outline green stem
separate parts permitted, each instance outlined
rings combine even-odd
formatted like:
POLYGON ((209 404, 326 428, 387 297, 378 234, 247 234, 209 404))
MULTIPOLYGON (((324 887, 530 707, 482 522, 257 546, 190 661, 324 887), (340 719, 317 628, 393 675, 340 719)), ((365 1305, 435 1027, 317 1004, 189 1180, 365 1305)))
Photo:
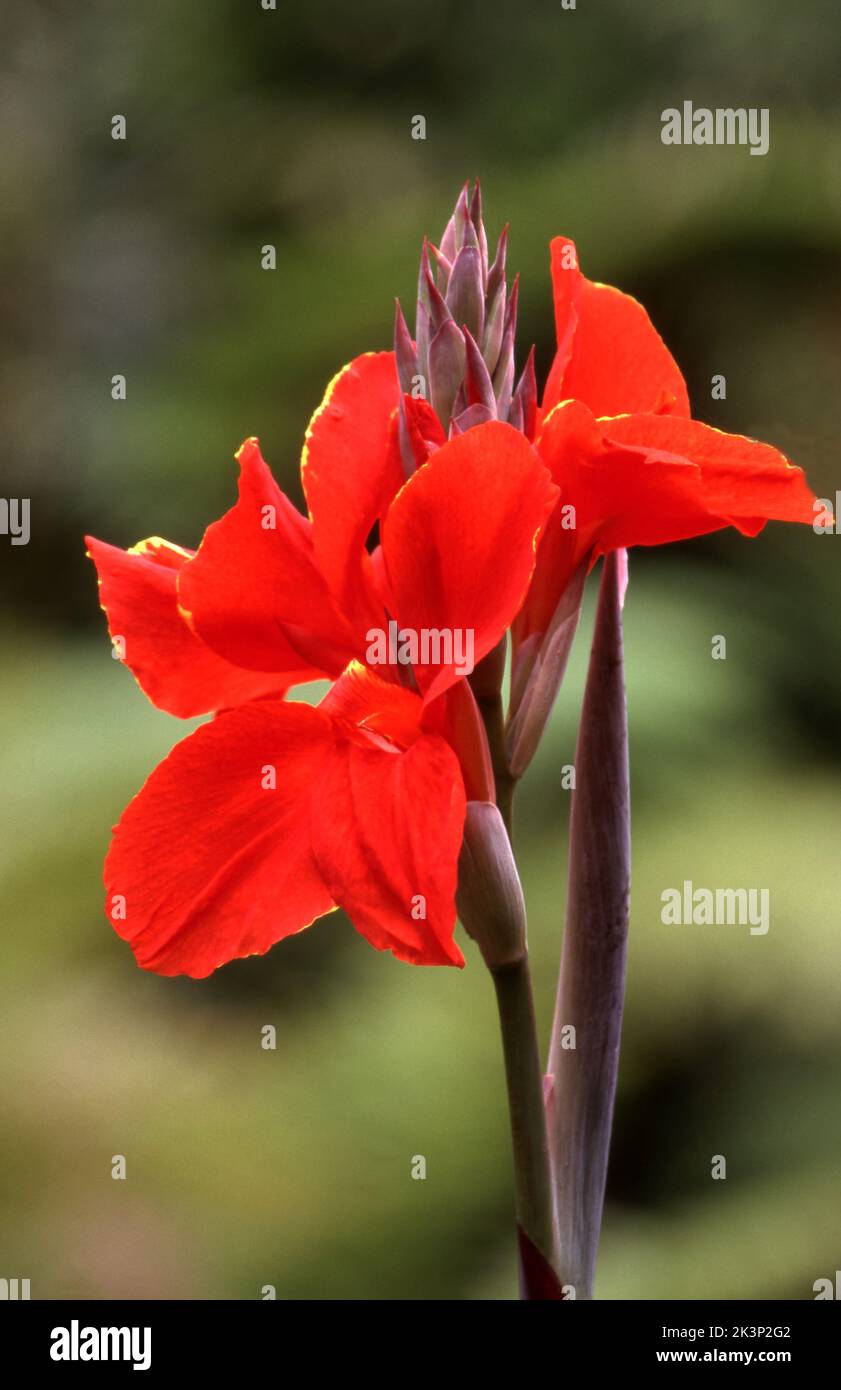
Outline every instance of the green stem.
POLYGON ((514 1164, 516 1211, 519 1225, 550 1263, 556 1266, 557 1257, 551 1175, 543 1096, 543 1076, 538 1043, 528 958, 525 953, 518 961, 491 969, 498 1005, 508 1093, 514 1164))
MULTIPOLYGON (((484 723, 494 776, 496 803, 507 837, 504 856, 516 881, 520 908, 520 933, 519 954, 496 965, 487 949, 482 950, 495 983, 507 1085, 514 1166, 516 1218, 521 1231, 549 1265, 549 1280, 555 1281, 558 1264, 558 1254, 552 1176, 544 1100, 543 1076, 526 942, 524 905, 512 849, 513 803, 518 779, 511 772, 506 748, 504 711, 501 689, 505 658, 505 640, 478 667, 472 687, 484 723)), ((522 1297, 555 1297, 533 1287, 521 1264, 522 1297)), ((501 900, 508 902, 510 895, 500 894, 501 900)))
POLYGON ((518 781, 508 773, 495 776, 497 804, 510 841, 513 846, 513 814, 514 796, 518 781))
POLYGON ((505 723, 502 696, 500 692, 477 696, 477 704, 484 722, 493 769, 497 804, 510 839, 513 839, 513 803, 517 782, 510 772, 505 745, 505 723))

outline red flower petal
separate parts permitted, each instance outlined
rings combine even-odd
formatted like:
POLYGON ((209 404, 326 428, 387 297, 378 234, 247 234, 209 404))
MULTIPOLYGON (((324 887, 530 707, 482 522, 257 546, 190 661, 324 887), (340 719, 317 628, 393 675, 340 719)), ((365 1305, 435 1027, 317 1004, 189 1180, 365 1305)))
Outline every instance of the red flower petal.
POLYGON ((567 238, 557 237, 550 242, 550 269, 553 291, 553 302, 556 338, 556 353, 546 381, 542 409, 547 412, 564 397, 563 383, 572 352, 574 339, 578 324, 578 307, 584 280, 579 268, 577 250, 574 242, 567 238))
POLYGON ((411 631, 419 641, 424 633, 445 632, 453 643, 452 662, 420 662, 413 668, 421 690, 429 700, 444 691, 466 672, 458 670, 458 656, 466 654, 471 634, 475 664, 497 644, 520 606, 533 568, 536 537, 556 495, 548 474, 530 444, 509 425, 493 422, 472 429, 442 446, 404 486, 387 513, 383 527, 383 559, 394 612, 401 628, 411 631), (457 638, 463 649, 455 651, 457 638))
POLYGON ((439 735, 450 745, 458 758, 468 799, 494 801, 494 780, 487 739, 479 711, 468 680, 459 680, 441 696, 426 705, 414 691, 382 678, 370 668, 354 661, 322 700, 320 708, 352 729, 360 740, 376 736, 407 750, 423 733, 439 735))
POLYGON ((517 640, 521 642, 533 632, 545 631, 561 595, 581 562, 591 563, 606 550, 637 544, 656 544, 702 534, 727 524, 725 520, 712 516, 703 495, 700 469, 685 459, 653 457, 644 449, 606 439, 605 430, 617 421, 596 421, 588 408, 578 401, 566 401, 549 414, 535 446, 561 489, 560 503, 548 521, 539 546, 536 569, 526 602, 517 622, 517 640))
POLYGON ((368 734, 376 735, 406 749, 417 739, 421 732, 421 719, 424 709, 421 699, 414 691, 386 679, 358 662, 352 662, 344 673, 333 685, 319 705, 322 710, 364 737, 368 734))
POLYGON ((464 964, 453 938, 457 871, 466 799, 457 757, 444 739, 420 732, 421 699, 358 666, 339 681, 320 708, 263 700, 227 713, 177 745, 126 809, 115 831, 105 868, 106 910, 117 932, 130 942, 140 966, 161 974, 203 977, 231 959, 262 952, 337 905, 344 906, 357 929, 377 947, 417 964, 464 964), (393 741, 395 734, 412 742, 406 752, 393 741))
POLYGON ((399 401, 399 388, 393 352, 368 353, 355 359, 333 379, 308 428, 301 465, 303 485, 312 522, 312 537, 317 562, 340 608, 355 625, 363 629, 380 618, 379 604, 372 593, 365 545, 373 526, 405 479, 397 456, 390 446, 390 423, 399 401))
POLYGON ((613 550, 638 545, 655 545, 699 536, 732 524, 745 534, 755 535, 769 519, 814 522, 814 499, 803 473, 772 447, 741 436, 725 434, 698 422, 677 417, 641 414, 597 421, 582 403, 570 400, 557 407, 547 418, 536 446, 561 490, 560 504, 543 531, 533 583, 516 629, 519 642, 532 632, 545 630, 559 597, 578 565, 613 550), (575 529, 563 528, 564 507, 575 508, 575 529))
MULTIPOLYGON (((422 466, 433 453, 446 442, 446 436, 438 416, 430 404, 423 397, 415 398, 405 394, 403 398, 406 428, 416 467, 422 466)), ((403 478, 402 467, 399 463, 400 453, 398 428, 399 422, 396 417, 392 423, 392 441, 391 446, 400 469, 400 482, 402 486, 403 478)), ((390 503, 394 494, 387 499, 390 503)))
POLYGON ((327 764, 319 786, 313 817, 314 848, 319 869, 336 902, 345 909, 358 930, 376 947, 412 964, 463 964, 463 957, 453 938, 456 920, 455 893, 465 811, 465 795, 457 758, 443 739, 424 735, 404 753, 344 742, 327 764))
POLYGON ((164 975, 187 974, 201 978, 233 958, 264 953, 278 940, 300 930, 334 905, 316 867, 310 845, 309 808, 313 785, 317 785, 334 742, 331 722, 319 711, 304 705, 272 702, 250 704, 206 724, 176 746, 129 805, 116 828, 105 866, 106 911, 119 934, 130 942, 140 966, 164 975), (275 789, 264 786, 269 766, 277 769, 275 789))
POLYGON ((814 499, 802 469, 794 465, 774 447, 741 435, 728 434, 696 421, 664 416, 632 415, 602 422, 603 431, 612 440, 645 448, 649 454, 663 460, 689 460, 701 469, 703 497, 709 510, 748 534, 755 535, 769 519, 813 524, 815 518, 814 499))
POLYGON ((232 707, 263 695, 282 693, 283 683, 279 677, 240 669, 212 652, 190 629, 177 608, 177 575, 192 553, 153 537, 126 551, 87 536, 85 544, 98 572, 102 608, 106 612, 110 633, 123 659, 152 703, 168 713, 184 718, 232 707))
POLYGON ((665 412, 689 417, 690 409, 685 383, 676 362, 658 334, 643 306, 630 296, 610 286, 592 282, 581 274, 574 245, 568 238, 553 238, 550 249, 558 350, 548 378, 543 403, 544 412, 564 399, 580 399, 598 416, 613 416, 626 412, 665 412))
POLYGON ((451 686, 440 696, 424 707, 422 720, 423 728, 430 733, 440 733, 455 751, 460 763, 467 799, 495 803, 494 776, 486 732, 476 700, 468 680, 462 679, 451 686))
POLYGON ((209 527, 195 558, 185 565, 179 576, 179 600, 197 634, 219 654, 235 664, 254 670, 282 672, 287 683, 305 681, 320 675, 337 675, 356 652, 350 632, 337 612, 315 558, 310 524, 282 493, 261 456, 257 439, 248 439, 239 450, 239 501, 222 519, 209 527))

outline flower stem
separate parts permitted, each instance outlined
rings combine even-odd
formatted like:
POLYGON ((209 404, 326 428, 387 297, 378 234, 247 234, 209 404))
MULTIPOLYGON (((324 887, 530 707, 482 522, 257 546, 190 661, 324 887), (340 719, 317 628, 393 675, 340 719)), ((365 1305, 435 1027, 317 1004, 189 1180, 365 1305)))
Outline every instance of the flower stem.
POLYGON ((484 724, 494 776, 496 802, 505 825, 509 840, 513 840, 513 802, 518 780, 510 772, 505 743, 505 726, 502 696, 499 689, 489 691, 478 688, 473 691, 484 724))
POLYGON ((513 845, 513 814, 514 796, 518 782, 509 774, 496 774, 495 780, 497 804, 510 840, 513 845))
POLYGON ((477 668, 470 682, 483 720, 494 777, 496 806, 474 811, 475 829, 484 833, 476 840, 469 815, 464 880, 471 890, 468 905, 482 903, 481 883, 487 896, 477 921, 462 913, 465 926, 480 944, 495 985, 507 1084, 515 1182, 515 1206, 519 1237, 521 1298, 530 1300, 564 1298, 557 1272, 558 1255, 552 1174, 544 1099, 544 1087, 526 939, 525 908, 513 853, 513 802, 518 779, 512 774, 506 749, 504 712, 501 689, 505 663, 505 638, 477 668), (491 847, 492 808, 500 834, 493 843, 493 857, 486 853, 491 847))
MULTIPOLYGON (((491 969, 497 998, 507 1084, 514 1164, 516 1213, 519 1226, 552 1267, 556 1266, 557 1258, 551 1175, 543 1096, 543 1077, 538 1043, 528 956, 525 952, 519 960, 491 969)), ((547 1296, 533 1293, 523 1278, 522 1297, 527 1298, 547 1296)))

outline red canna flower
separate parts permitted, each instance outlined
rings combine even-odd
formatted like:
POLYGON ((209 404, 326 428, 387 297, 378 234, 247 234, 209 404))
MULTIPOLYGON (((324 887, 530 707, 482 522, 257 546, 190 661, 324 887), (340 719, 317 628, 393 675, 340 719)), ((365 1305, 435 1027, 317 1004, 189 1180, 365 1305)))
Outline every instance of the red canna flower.
MULTIPOLYGON (((390 620, 412 633, 470 631, 473 662, 478 662, 499 641, 521 604, 534 563, 534 539, 557 495, 547 472, 521 432, 496 420, 449 439, 407 482, 399 464, 397 405, 400 397, 391 352, 359 357, 335 379, 308 429, 301 470, 311 517, 303 518, 276 485, 253 438, 240 448, 239 502, 209 529, 195 555, 156 538, 125 552, 89 537, 111 634, 145 692, 160 707, 181 717, 221 709, 322 676, 336 678, 352 659, 365 659, 372 631, 384 631, 390 620), (378 522, 383 542, 369 555, 365 540, 378 522)), ((465 673, 456 661, 418 661, 413 668, 418 689, 432 699, 465 673)))
POLYGON ((204 976, 234 957, 259 953, 339 905, 372 944, 414 964, 463 964, 454 934, 456 872, 467 800, 494 801, 486 739, 475 701, 452 652, 373 672, 356 660, 387 623, 407 632, 470 630, 476 662, 498 644, 520 606, 533 568, 537 536, 557 493, 530 443, 508 423, 487 422, 444 443, 407 482, 398 466, 397 383, 391 353, 360 358, 336 378, 308 431, 302 469, 311 518, 301 517, 279 491, 253 439, 241 448, 239 501, 207 534, 195 556, 162 542, 147 542, 127 553, 89 538, 112 634, 144 690, 160 706, 182 715, 213 709, 227 711, 175 747, 127 809, 115 832, 106 864, 107 912, 144 969, 204 976), (340 677, 318 709, 273 698, 292 683, 325 674, 340 677), (382 542, 370 555, 364 542, 379 517, 382 542))
POLYGON ((550 247, 557 345, 537 420, 534 445, 559 488, 559 502, 542 532, 535 571, 526 601, 512 628, 512 695, 507 746, 514 774, 519 776, 533 755, 561 681, 576 628, 584 577, 601 555, 635 546, 679 541, 731 526, 747 536, 757 536, 768 520, 815 522, 816 504, 803 473, 775 448, 743 436, 727 434, 691 419, 688 395, 682 375, 643 307, 631 297, 610 286, 591 282, 582 275, 574 242, 556 237, 550 247))
POLYGON ((334 378, 306 433, 300 473, 309 513, 303 517, 278 488, 253 438, 239 449, 239 499, 192 553, 156 538, 126 551, 89 538, 112 638, 150 700, 176 716, 226 712, 173 751, 122 818, 108 862, 109 894, 126 914, 112 917, 148 969, 203 974, 235 956, 261 950, 339 903, 373 942, 413 961, 454 961, 454 872, 464 800, 494 801, 485 733, 464 676, 513 630, 513 663, 508 735, 509 773, 519 777, 545 725, 574 632, 584 575, 601 553, 684 538, 731 524, 752 536, 770 519, 814 520, 813 499, 800 472, 771 447, 692 422, 683 377, 641 306, 623 293, 584 279, 571 241, 551 243, 558 349, 539 408, 532 353, 518 379, 514 359, 518 287, 506 284, 507 230, 490 262, 479 193, 463 189, 440 244, 423 246, 414 341, 397 306, 394 351, 359 356, 334 378), (439 809, 441 841, 431 838, 429 854, 444 875, 427 896, 432 917, 407 920, 410 871, 432 806, 439 809), (372 676, 373 636, 470 633, 470 664, 443 648, 414 650, 408 667, 391 654, 372 676), (338 682, 319 710, 281 703, 290 686, 321 676, 338 682), (399 779, 430 775, 429 797, 415 819, 397 811, 399 779), (258 762, 276 768, 279 788, 270 795, 252 776, 258 762), (296 866, 289 880, 278 859, 296 866))
MULTIPOLYGON (((298 651, 304 680, 313 672, 336 677, 353 657, 364 661, 374 634, 385 632, 390 620, 409 633, 470 632, 473 661, 477 663, 500 640, 519 608, 534 565, 534 540, 557 495, 547 471, 526 439, 508 424, 489 422, 444 443, 408 481, 396 475, 396 409, 392 411, 393 447, 378 456, 356 445, 355 421, 367 413, 367 382, 374 371, 393 366, 391 353, 351 363, 349 380, 341 375, 309 430, 301 469, 312 521, 301 519, 277 488, 253 439, 240 449, 240 491, 238 505, 208 530, 197 554, 179 574, 179 600, 196 635, 220 656, 245 669, 286 674, 288 645, 298 651), (262 522, 276 515, 298 518, 280 534, 262 522), (382 543, 369 555, 364 540, 378 520, 382 543)), ((414 680, 426 698, 435 698, 466 673, 456 660, 419 660, 413 664, 414 680)))
POLYGON ((612 287, 591 282, 580 272, 575 244, 564 237, 551 242, 551 265, 558 344, 539 414, 536 447, 560 488, 559 504, 543 535, 534 582, 515 629, 519 641, 546 629, 561 595, 582 563, 590 568, 601 555, 617 549, 682 540, 732 525, 746 535, 756 536, 768 520, 814 522, 814 500, 803 473, 773 447, 739 435, 729 435, 691 419, 688 395, 680 370, 639 302, 612 287))
POLYGON ((115 653, 128 665, 151 702, 168 713, 184 718, 205 712, 232 707, 263 695, 282 692, 290 682, 289 672, 282 676, 245 670, 222 659, 195 636, 178 605, 177 577, 194 553, 154 536, 125 551, 89 536, 85 545, 98 570, 101 604, 108 617, 115 653))
POLYGON ((456 879, 468 788, 488 796, 485 769, 466 752, 464 772, 452 745, 453 696, 426 705, 418 695, 354 663, 317 707, 274 699, 256 700, 205 724, 173 748, 128 807, 116 829, 105 867, 107 909, 119 934, 129 941, 141 967, 165 975, 205 976, 230 959, 259 953, 340 905, 371 944, 413 964, 464 964, 454 939, 456 879))
POLYGON ((551 253, 557 348, 539 408, 532 352, 515 387, 514 350, 518 283, 508 295, 505 283, 507 229, 502 234, 493 264, 489 267, 478 185, 470 201, 465 186, 439 248, 426 245, 422 256, 414 343, 398 309, 395 348, 402 390, 399 437, 402 466, 410 472, 450 435, 489 419, 507 420, 531 440, 559 488, 558 502, 542 531, 535 570, 524 604, 512 627, 512 695, 509 712, 508 749, 513 776, 520 776, 535 749, 559 685, 575 631, 585 575, 601 555, 635 546, 682 540, 731 525, 746 535, 757 535, 768 519, 815 522, 815 501, 802 472, 774 448, 742 436, 725 434, 691 419, 687 389, 680 370, 639 302, 616 289, 589 281, 580 271, 576 247, 567 237, 552 240, 551 253), (412 383, 421 383, 433 406, 412 399, 412 383))

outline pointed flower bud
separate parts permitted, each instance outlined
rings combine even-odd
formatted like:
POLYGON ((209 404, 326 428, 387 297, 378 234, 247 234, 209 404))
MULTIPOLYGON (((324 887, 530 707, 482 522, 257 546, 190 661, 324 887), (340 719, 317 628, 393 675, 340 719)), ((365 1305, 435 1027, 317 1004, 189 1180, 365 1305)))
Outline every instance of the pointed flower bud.
MULTIPOLYGON (((469 183, 464 184, 438 246, 424 240, 420 261, 414 345, 399 305, 395 320, 395 352, 401 391, 417 393, 417 376, 421 378, 425 394, 447 434, 454 435, 494 418, 511 424, 533 440, 536 419, 537 397, 533 360, 530 356, 516 386, 515 349, 518 291, 516 278, 509 295, 506 280, 508 226, 500 234, 493 261, 490 265, 479 181, 471 192, 469 183)), ((404 422, 401 415, 401 452, 407 475, 413 470, 413 456, 404 422)))
POLYGON ((472 220, 468 198, 469 181, 463 187, 456 205, 454 216, 456 253, 465 247, 479 248, 479 240, 472 220))
POLYGON ((466 327, 477 339, 483 335, 485 311, 483 278, 480 253, 478 247, 465 246, 459 252, 453 265, 447 289, 446 304, 455 322, 461 327, 466 327))
POLYGON ((518 963, 526 953, 526 916, 522 889, 508 835, 498 808, 492 802, 468 801, 458 874, 457 909, 466 931, 477 943, 488 966, 491 970, 518 963))
POLYGON ((429 354, 429 379, 432 405, 446 431, 449 427, 454 403, 465 373, 466 348, 463 335, 451 319, 442 325, 430 343, 429 354))
POLYGON ((512 404, 517 410, 520 419, 516 427, 521 429, 531 441, 534 438, 537 418, 537 387, 534 360, 534 347, 532 347, 514 394, 512 404))
POLYGON ((506 309, 502 342, 493 380, 499 418, 508 421, 513 392, 515 372, 514 351, 519 289, 519 276, 514 281, 506 309))
POLYGON ((487 286, 487 296, 490 303, 502 288, 502 302, 504 307, 505 299, 505 271, 507 251, 508 229, 508 224, 506 224, 499 238, 494 261, 488 273, 487 286))
POLYGON ((452 316, 442 295, 437 286, 433 277, 430 261, 429 249, 427 247, 421 289, 421 299, 428 311, 432 337, 446 323, 452 320, 452 316))
POLYGON ((481 260, 483 275, 483 289, 487 289, 488 267, 488 244, 482 216, 482 208, 481 187, 477 178, 470 204, 470 218, 477 237, 478 247, 481 254, 481 260))
POLYGON ((495 413, 481 404, 474 404, 462 410, 458 410, 458 401, 455 407, 451 424, 451 437, 460 434, 477 425, 487 423, 496 418, 495 413))
POLYGON ((446 257, 441 250, 432 243, 428 243, 428 250, 434 258, 437 268, 436 283, 440 293, 446 295, 454 263, 446 257))
POLYGON ((398 300, 396 304, 394 339, 394 346, 398 376, 401 391, 411 395, 415 383, 414 379, 419 373, 419 368, 417 354, 400 305, 398 300))
POLYGON ((488 301, 482 347, 483 355, 489 371, 493 373, 498 362, 502 341, 506 309, 506 300, 505 285, 501 281, 492 297, 488 301))
POLYGON ((483 357, 475 340, 469 329, 465 327, 463 333, 466 349, 466 367, 464 381, 466 399, 469 406, 480 405, 486 408, 491 419, 496 418, 496 404, 492 381, 483 357))

